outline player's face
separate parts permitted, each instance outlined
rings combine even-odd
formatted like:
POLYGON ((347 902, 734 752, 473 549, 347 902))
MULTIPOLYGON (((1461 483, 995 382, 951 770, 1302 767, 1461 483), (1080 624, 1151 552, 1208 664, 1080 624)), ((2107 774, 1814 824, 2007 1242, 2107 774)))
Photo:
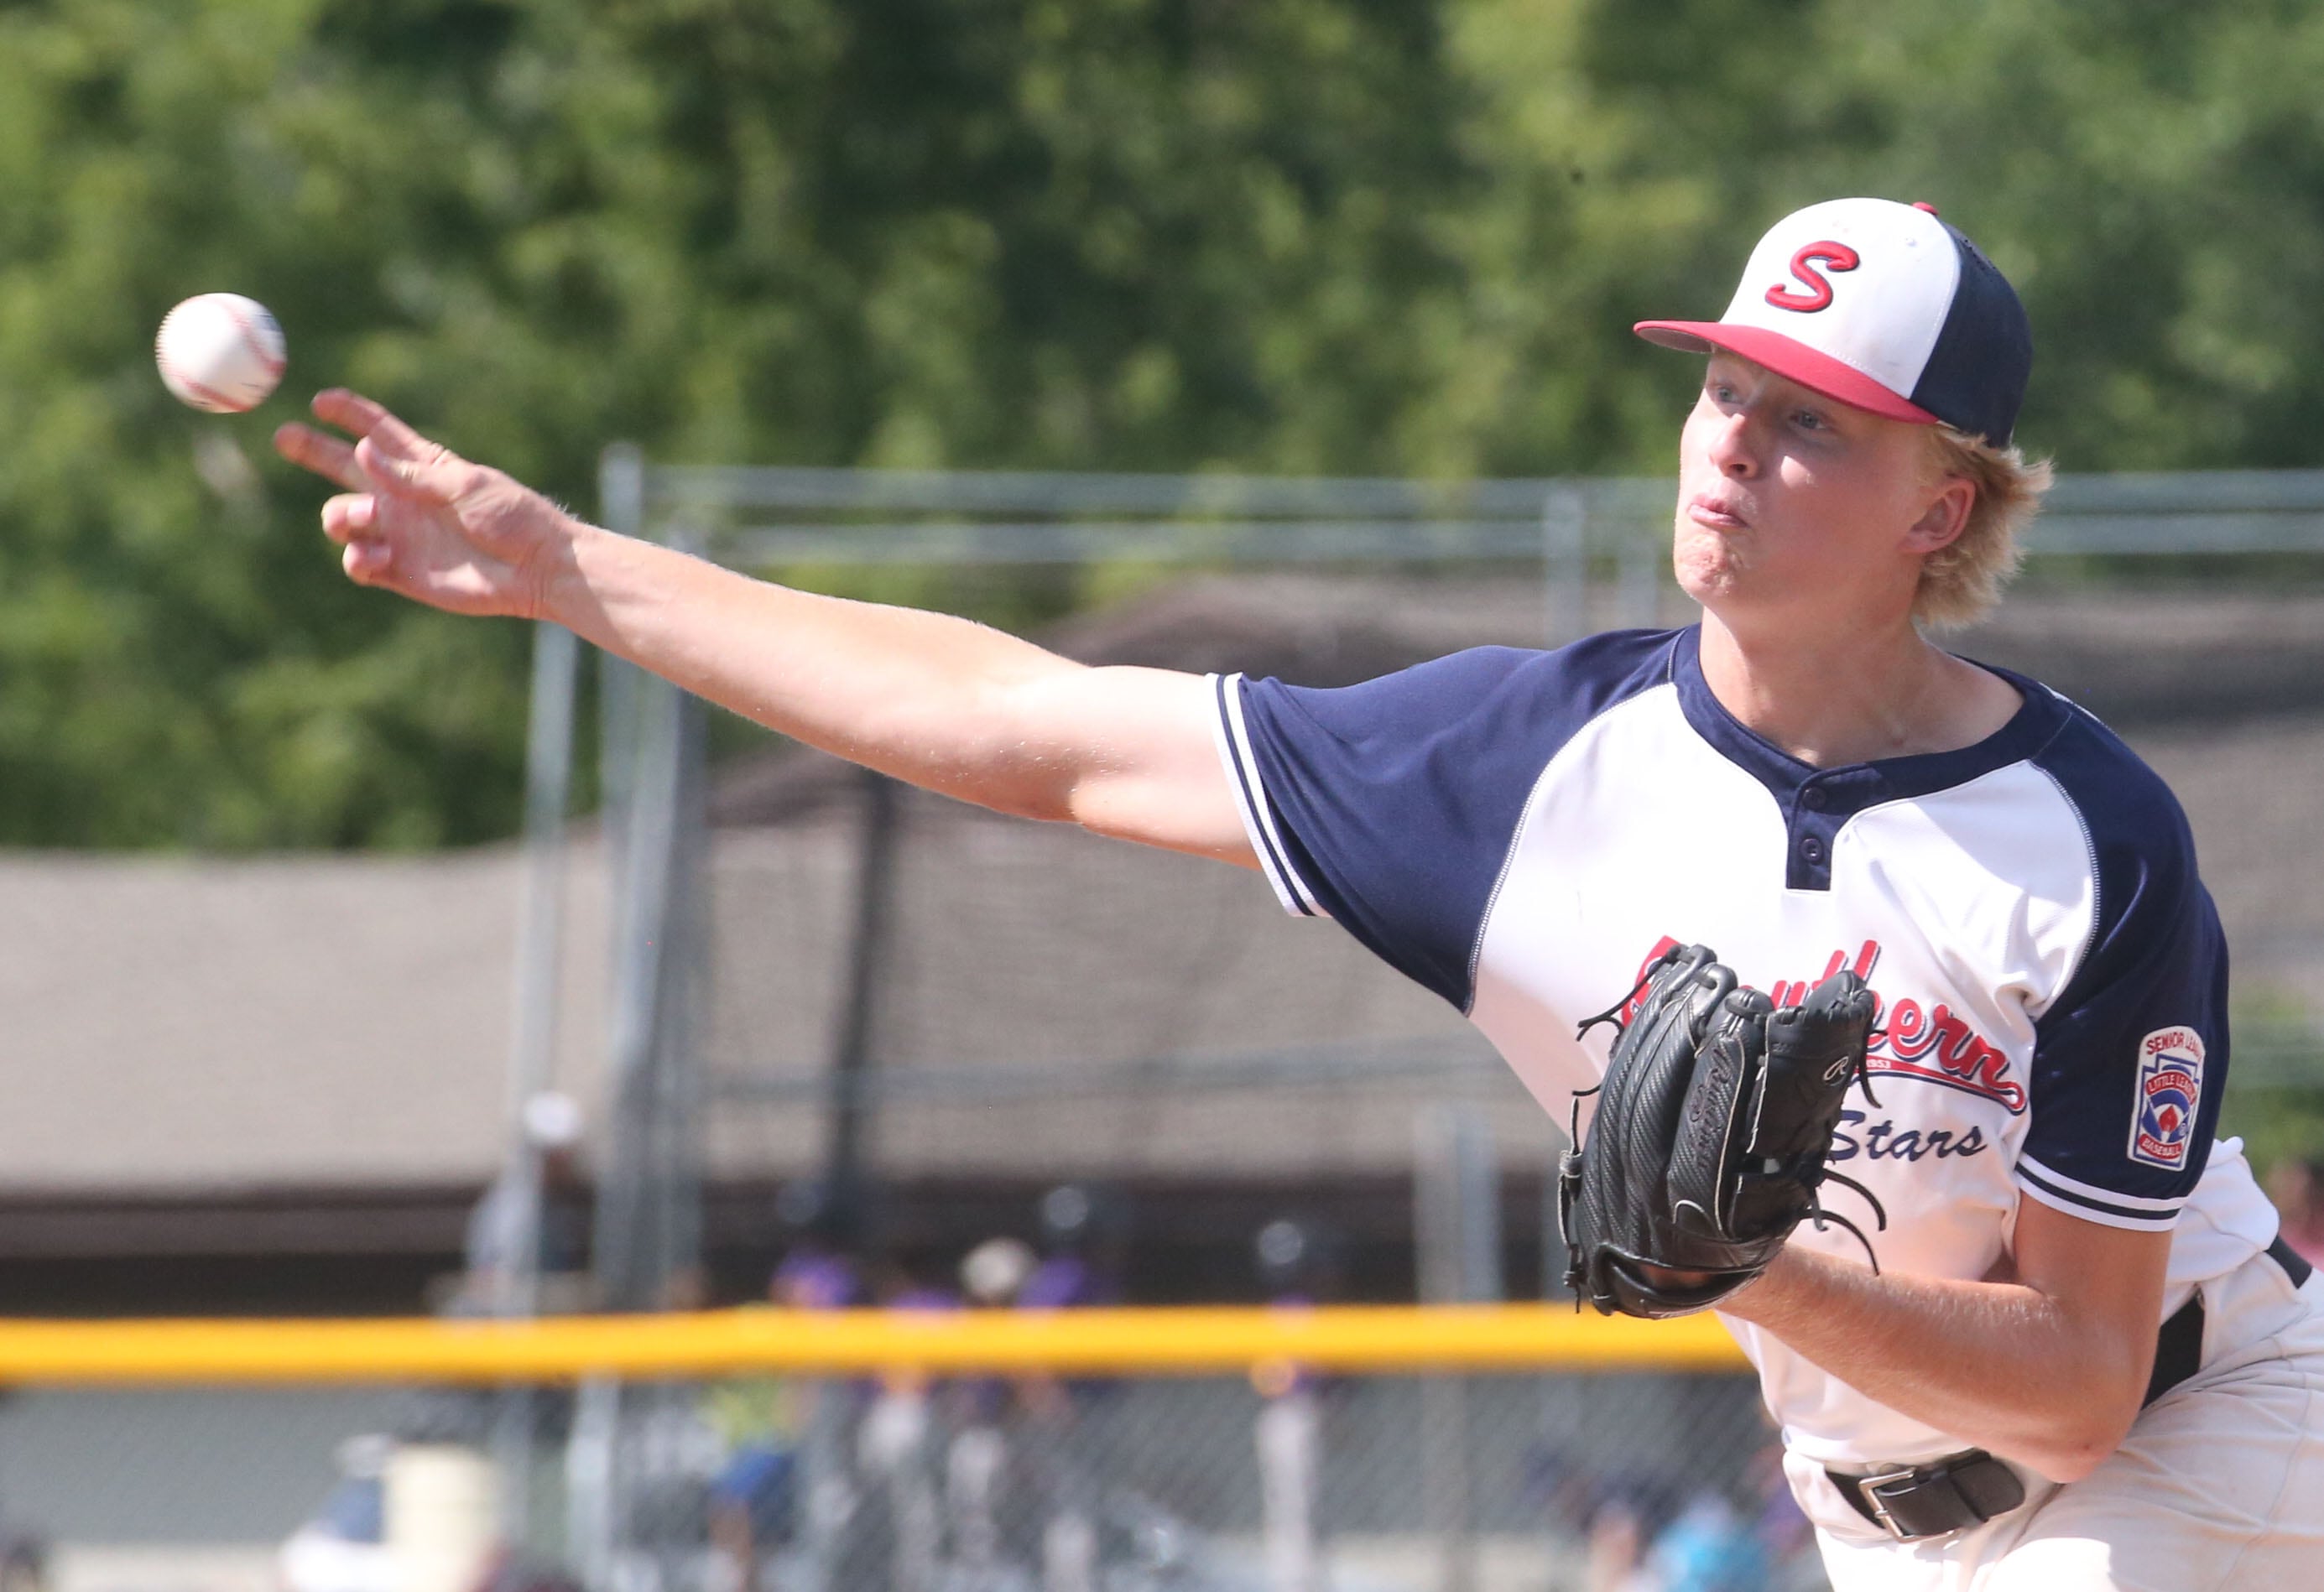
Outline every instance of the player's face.
POLYGON ((1967 504, 1934 471, 1923 428, 1850 408, 1740 358, 1721 354, 1710 358, 1702 389, 1683 428, 1674 559, 1680 585, 1723 620, 1759 612, 1902 620, 1908 612, 1923 558, 1957 536, 1967 504))

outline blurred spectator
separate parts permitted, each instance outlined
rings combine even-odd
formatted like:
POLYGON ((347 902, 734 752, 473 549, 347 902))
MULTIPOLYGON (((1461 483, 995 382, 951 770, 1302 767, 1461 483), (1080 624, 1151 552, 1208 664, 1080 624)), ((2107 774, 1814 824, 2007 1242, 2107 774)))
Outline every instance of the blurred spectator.
MULTIPOLYGON (((933 1474, 935 1431, 929 1378, 918 1372, 898 1367, 883 1373, 856 1434, 856 1459, 869 1505, 863 1524, 877 1530, 887 1561, 885 1572, 875 1576, 876 1583, 895 1592, 933 1592, 939 1581, 945 1513, 933 1474)), ((944 1291, 920 1285, 899 1271, 887 1278, 883 1305, 890 1310, 910 1311, 949 1311, 958 1309, 958 1298, 944 1291)))
POLYGON ((579 1155, 585 1122, 578 1104, 568 1095, 547 1090, 526 1100, 521 1118, 529 1157, 519 1157, 493 1181, 472 1210, 465 1233, 465 1270, 447 1313, 461 1315, 510 1315, 539 1310, 571 1310, 581 1306, 588 1254, 589 1203, 579 1155), (530 1265, 525 1264, 528 1238, 531 1246, 530 1265))
MULTIPOLYGON (((763 1378, 721 1388, 706 1413, 727 1445, 727 1460, 711 1482, 706 1513, 714 1556, 735 1592, 761 1592, 772 1557, 797 1544, 816 1562, 828 1562, 830 1525, 852 1514, 854 1498, 844 1453, 850 1399, 844 1385, 797 1378, 763 1378)), ((792 1188, 778 1202, 777 1218, 797 1236, 769 1279, 768 1300, 776 1306, 806 1310, 840 1310, 862 1302, 857 1265, 835 1247, 818 1221, 820 1201, 792 1188)))
POLYGON ((2272 1169, 2266 1188, 2281 1216, 2280 1234, 2287 1244, 2313 1265, 2324 1265, 2324 1159, 2314 1157, 2285 1157, 2272 1169))
MULTIPOLYGON (((564 1093, 545 1091, 527 1099, 520 1115, 524 1146, 479 1196, 466 1224, 462 1271, 429 1284, 429 1303, 440 1314, 455 1317, 506 1317, 574 1311, 588 1306, 589 1198, 579 1156, 585 1125, 579 1104, 564 1093)), ((401 1441, 467 1447, 531 1445, 569 1420, 570 1398, 556 1391, 528 1387, 422 1386, 401 1398, 391 1424, 401 1441)))
POLYGON ((771 1275, 767 1293, 770 1302, 781 1307, 821 1311, 843 1310, 862 1302, 861 1280, 854 1261, 810 1239, 792 1247, 771 1275))
POLYGON ((334 1588, 387 1584, 392 1569, 385 1537, 384 1476, 395 1445, 388 1436, 374 1433, 350 1438, 339 1445, 335 1457, 338 1477, 322 1505, 311 1518, 298 1527, 277 1552, 273 1580, 281 1592, 334 1592, 334 1588))
POLYGON ((1109 1192, 1077 1184, 1065 1184, 1048 1191, 1038 1205, 1042 1256, 1019 1287, 1014 1303, 1023 1309, 1052 1309, 1111 1305, 1120 1303, 1128 1234, 1127 1218, 1119 1200, 1109 1192))
POLYGON ((768 1558, 796 1539, 801 1491, 800 1440, 802 1434, 798 1388, 790 1382, 763 1380, 722 1387, 713 1396, 705 1413, 727 1443, 727 1459, 712 1480, 706 1505, 708 1533, 714 1557, 725 1566, 725 1584, 739 1592, 760 1592, 768 1558))
POLYGON ((1644 1524, 1640 1510, 1625 1498, 1612 1497, 1602 1501, 1591 1513, 1588 1523, 1584 1587, 1587 1592, 1647 1592, 1653 1584, 1642 1563, 1645 1547, 1644 1524))
MULTIPOLYGON (((970 1585, 987 1585, 999 1577, 1003 1560, 1002 1508, 1010 1454, 1004 1424, 1010 1412, 1008 1385, 983 1377, 958 1384, 952 1402, 957 1406, 958 1426, 946 1448, 945 1473, 945 1511, 955 1561, 970 1585)), ((1039 1260, 1030 1247, 1014 1237, 997 1237, 980 1243, 964 1256, 958 1270, 964 1299, 973 1308, 1011 1308, 1039 1260)))
POLYGON ((1029 1246, 1013 1237, 999 1237, 981 1242, 964 1257, 960 1266, 960 1279, 965 1301, 973 1307, 1005 1308, 1014 1304, 1021 1289, 1038 1266, 1038 1256, 1029 1246))
MULTIPOLYGON (((1261 1486, 1261 1533, 1269 1592, 1321 1592, 1326 1581, 1315 1523, 1315 1503, 1320 1476, 1322 1410, 1317 1380, 1307 1367, 1280 1362, 1254 1367, 1251 1380, 1264 1400, 1254 1424, 1254 1440, 1261 1486)), ((1255 1237, 1254 1256, 1260 1285, 1269 1302, 1279 1307, 1303 1307, 1322 1302, 1334 1290, 1329 1245, 1307 1224, 1282 1218, 1266 1224, 1255 1237)))
MULTIPOLYGON (((1099 1563, 1099 1478, 1084 1426, 1090 1402, 1103 1397, 1111 1385, 1099 1379, 1019 1378, 1017 1395, 1026 1416, 1028 1459, 1041 1523, 1039 1551, 1044 1592, 1095 1592, 1099 1563)), ((1016 1308, 1040 1311, 1115 1305, 1122 1300, 1129 1229, 1127 1207, 1114 1192, 1071 1182, 1048 1190, 1038 1208, 1043 1257, 1018 1292, 1016 1308)))
MULTIPOLYGON (((1102 1397, 1110 1385, 1102 1380, 1037 1375, 964 1380, 948 1389, 945 1403, 956 1423, 945 1457, 945 1497, 954 1559, 964 1586, 1015 1584, 1023 1573, 1012 1567, 1037 1565, 1042 1592, 1096 1592, 1100 1578, 1101 1479, 1084 1422, 1090 1401, 1102 1397)), ((1080 1184, 1063 1184, 1046 1192, 1037 1209, 1040 1251, 1010 1235, 991 1238, 971 1249, 959 1267, 963 1292, 972 1307, 1043 1311, 1111 1304, 1120 1301, 1128 1229, 1126 1208, 1112 1192, 1080 1184)))
POLYGON ((1645 1570, 1650 1585, 1659 1592, 1766 1592, 1771 1584, 1768 1555, 1752 1520, 1748 1520, 1719 1493, 1700 1492, 1655 1539, 1646 1556, 1645 1570))

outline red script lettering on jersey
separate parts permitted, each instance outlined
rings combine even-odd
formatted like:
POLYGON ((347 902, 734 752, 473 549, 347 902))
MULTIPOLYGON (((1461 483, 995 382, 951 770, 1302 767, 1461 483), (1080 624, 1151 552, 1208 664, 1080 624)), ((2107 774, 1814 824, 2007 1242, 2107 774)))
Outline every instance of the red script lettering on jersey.
POLYGON ((1776 308, 1808 313, 1822 310, 1833 301, 1833 291, 1828 278, 1815 268, 1821 262, 1836 273, 1858 270, 1861 262, 1858 253, 1848 245, 1835 241, 1821 241, 1805 244, 1793 255, 1790 264, 1792 275, 1807 291, 1796 291, 1780 283, 1767 289, 1765 300, 1776 308))
MULTIPOLYGON (((1904 1077, 1942 1085, 1994 1100, 2014 1116, 2024 1112, 2028 1100, 2023 1083, 2009 1076, 2007 1053, 1972 1028, 1968 1020, 1941 1002, 1929 1004, 1906 997, 1892 1003, 1873 989, 1876 1008, 1874 1035, 1868 1055, 1868 1071, 1886 1077, 1904 1077)), ((1869 984, 1882 952, 1878 941, 1866 940, 1852 958, 1845 951, 1834 951, 1815 980, 1776 980, 1769 988, 1770 1000, 1778 1008, 1800 1005, 1813 986, 1847 967, 1869 984)), ((1647 965, 1683 943, 1665 934, 1641 962, 1637 978, 1643 981, 1647 965)), ((1633 1018, 1643 998, 1643 989, 1622 1007, 1620 1017, 1625 1025, 1633 1018)))

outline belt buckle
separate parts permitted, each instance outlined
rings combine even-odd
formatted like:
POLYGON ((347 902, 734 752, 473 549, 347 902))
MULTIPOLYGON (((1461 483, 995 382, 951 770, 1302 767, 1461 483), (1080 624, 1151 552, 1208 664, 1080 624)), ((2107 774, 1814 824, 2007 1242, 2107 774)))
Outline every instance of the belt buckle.
POLYGON ((1921 1474, 1918 1468, 1910 1467, 1869 1474, 1851 1479, 1858 1495, 1877 1523, 1886 1530, 1895 1540, 1901 1541, 1914 1540, 1892 1514, 1886 1501, 1876 1489, 1880 1486, 1897 1482, 1909 1482, 1918 1479, 1921 1474))

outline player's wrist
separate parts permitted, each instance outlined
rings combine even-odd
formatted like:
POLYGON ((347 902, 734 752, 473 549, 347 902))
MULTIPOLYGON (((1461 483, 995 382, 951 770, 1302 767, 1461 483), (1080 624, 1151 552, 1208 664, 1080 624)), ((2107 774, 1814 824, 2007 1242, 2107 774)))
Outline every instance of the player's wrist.
POLYGON ((1721 1313, 1770 1330, 1777 1330, 1784 1318, 1787 1302, 1794 1294, 1800 1266, 1800 1253, 1787 1246, 1777 1252, 1766 1266, 1720 1301, 1717 1308, 1721 1313))
POLYGON ((576 622, 587 605, 589 541, 613 535, 583 520, 544 499, 544 523, 532 553, 515 580, 518 612, 521 617, 562 624, 577 631, 583 627, 576 622))

